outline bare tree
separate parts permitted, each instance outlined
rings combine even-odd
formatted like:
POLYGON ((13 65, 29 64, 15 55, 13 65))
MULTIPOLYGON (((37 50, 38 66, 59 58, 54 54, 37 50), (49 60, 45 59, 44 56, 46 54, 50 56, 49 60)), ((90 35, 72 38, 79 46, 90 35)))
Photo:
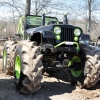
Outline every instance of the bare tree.
MULTIPOLYGON (((87 0, 89 1, 85 0, 83 1, 86 3, 87 7, 86 8, 88 13, 87 14, 87 20, 88 18, 87 22, 87 26, 88 32, 91 36, 93 38, 95 38, 94 35, 96 36, 100 35, 98 33, 99 30, 100 31, 98 28, 98 27, 100 27, 99 24, 98 25, 100 18, 98 21, 98 17, 96 12, 99 10, 100 10, 100 1, 98 0, 87 0), (98 31, 96 30, 98 29, 98 31)), ((100 12, 99 11, 99 13, 100 13, 100 12)))
MULTIPOLYGON (((80 28, 84 29, 85 34, 86 33, 91 33, 89 34, 93 37, 91 38, 94 38, 100 34, 97 35, 97 34, 100 29, 96 27, 100 27, 100 16, 99 18, 100 10, 100 1, 98 0, 77 0, 77 3, 76 0, 72 0, 72 4, 71 2, 69 6, 68 6, 70 9, 69 8, 70 14, 73 18, 71 18, 75 20, 74 23, 74 25, 77 24, 78 21, 80 27, 81 26, 82 26, 83 23, 83 27, 80 28), (95 33, 95 37, 94 35, 95 33)), ((71 21, 72 22, 73 24, 73 21, 71 21)))
MULTIPOLYGON (((26 14, 24 13, 28 14, 30 13, 36 15, 41 15, 41 13, 46 12, 46 14, 50 15, 51 17, 51 14, 58 17, 58 19, 62 20, 63 15, 67 12, 68 12, 68 19, 70 19, 70 24, 82 26, 81 28, 83 29, 86 34, 88 32, 92 34, 97 34, 97 28, 92 28, 95 27, 96 27, 100 25, 100 18, 96 16, 99 16, 100 12, 100 1, 98 0, 77 0, 77 3, 76 0, 72 0, 70 3, 69 0, 64 1, 64 2, 60 0, 60 1, 51 2, 53 1, 51 0, 26 0, 26 4, 24 0, 7 0, 9 1, 0 0, 0 7, 5 6, 6 6, 7 10, 10 10, 7 12, 11 13, 10 16, 9 21, 10 19, 16 22, 16 20, 21 16, 26 14), (27 7, 30 6, 31 6, 31 11, 30 8, 27 7), (24 10, 27 9, 29 10, 24 10)), ((6 18, 5 14, 4 17, 6 18)))
POLYGON ((48 6, 52 0, 32 0, 31 6, 32 5, 31 13, 35 15, 38 15, 44 12, 48 7, 48 6))
MULTIPOLYGON (((26 0, 26 4, 25 1, 21 0, 23 1, 19 0, 7 0, 9 1, 5 0, 7 1, 3 0, 0 0, 0 8, 5 9, 3 10, 8 12, 6 13, 9 13, 10 16, 6 16, 6 14, 5 14, 2 16, 0 16, 2 20, 3 19, 9 22, 9 20, 12 24, 13 27, 13 23, 15 27, 13 29, 12 27, 12 31, 14 29, 16 32, 17 30, 16 31, 17 27, 16 24, 18 21, 16 20, 18 20, 20 16, 27 14, 30 14, 31 11, 31 14, 39 15, 45 8, 46 10, 46 8, 48 4, 51 0, 32 0, 32 3, 31 0, 26 0), (32 9, 30 9, 31 7, 32 4, 32 9)), ((3 27, 0 26, 0 29, 1 27, 3 31, 3 27)), ((3 11, 2 9, 2 13, 3 15, 3 11)), ((11 28, 10 26, 10 28, 9 31, 11 28)), ((15 31, 14 33, 16 33, 15 31)))

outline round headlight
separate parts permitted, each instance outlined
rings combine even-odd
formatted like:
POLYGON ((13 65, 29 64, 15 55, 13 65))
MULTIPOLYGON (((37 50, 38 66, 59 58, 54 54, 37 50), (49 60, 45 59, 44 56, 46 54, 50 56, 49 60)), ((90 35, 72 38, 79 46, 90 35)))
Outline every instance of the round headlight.
POLYGON ((80 36, 81 34, 81 30, 77 28, 74 30, 74 35, 76 36, 80 36))
POLYGON ((54 33, 56 34, 60 34, 61 32, 61 28, 57 26, 54 28, 54 33))

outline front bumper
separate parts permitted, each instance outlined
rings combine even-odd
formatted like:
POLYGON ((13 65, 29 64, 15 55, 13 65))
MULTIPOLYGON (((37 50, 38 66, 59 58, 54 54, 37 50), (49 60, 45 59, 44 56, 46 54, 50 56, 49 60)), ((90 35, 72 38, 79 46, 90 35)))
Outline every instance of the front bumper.
POLYGON ((62 42, 54 46, 54 51, 57 52, 77 52, 78 54, 79 49, 80 51, 79 44, 77 42, 73 42, 66 41, 62 42), (62 45, 68 45, 66 47, 62 47, 62 45), (76 46, 73 46, 74 45, 76 46))
POLYGON ((77 52, 76 48, 74 47, 56 47, 58 48, 54 48, 54 52, 77 52))

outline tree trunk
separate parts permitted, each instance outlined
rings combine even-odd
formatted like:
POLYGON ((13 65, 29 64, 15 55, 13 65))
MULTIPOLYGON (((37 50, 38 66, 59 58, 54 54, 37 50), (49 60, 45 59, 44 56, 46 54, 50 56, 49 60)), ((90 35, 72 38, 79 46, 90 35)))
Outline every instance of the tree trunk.
POLYGON ((25 11, 25 15, 30 15, 31 2, 31 0, 26 0, 26 4, 25 11))
POLYGON ((88 7, 89 13, 88 11, 89 15, 89 25, 88 23, 89 27, 88 25, 88 31, 90 35, 91 33, 91 8, 92 0, 88 0, 88 7))

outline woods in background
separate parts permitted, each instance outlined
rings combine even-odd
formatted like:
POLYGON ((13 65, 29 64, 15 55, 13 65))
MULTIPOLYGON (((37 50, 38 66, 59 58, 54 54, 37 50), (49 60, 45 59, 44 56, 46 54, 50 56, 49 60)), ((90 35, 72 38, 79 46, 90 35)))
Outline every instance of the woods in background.
MULTIPOLYGON (((95 38, 99 35, 100 29, 99 30, 100 24, 100 17, 99 19, 100 11, 100 1, 98 0, 69 0, 58 0, 31 0, 31 9, 30 13, 36 15, 41 15, 44 11, 46 15, 51 16, 55 16, 60 20, 58 21, 62 21, 63 15, 67 12, 68 14, 69 24, 76 25, 74 26, 79 26, 83 29, 84 33, 87 33, 91 35, 92 40, 97 39, 95 38)), ((25 15, 25 2, 26 4, 25 0, 0 0, 0 13, 1 11, 0 18, 0 36, 5 36, 14 35, 17 31, 17 25, 19 17, 22 17, 20 16, 25 15)))

